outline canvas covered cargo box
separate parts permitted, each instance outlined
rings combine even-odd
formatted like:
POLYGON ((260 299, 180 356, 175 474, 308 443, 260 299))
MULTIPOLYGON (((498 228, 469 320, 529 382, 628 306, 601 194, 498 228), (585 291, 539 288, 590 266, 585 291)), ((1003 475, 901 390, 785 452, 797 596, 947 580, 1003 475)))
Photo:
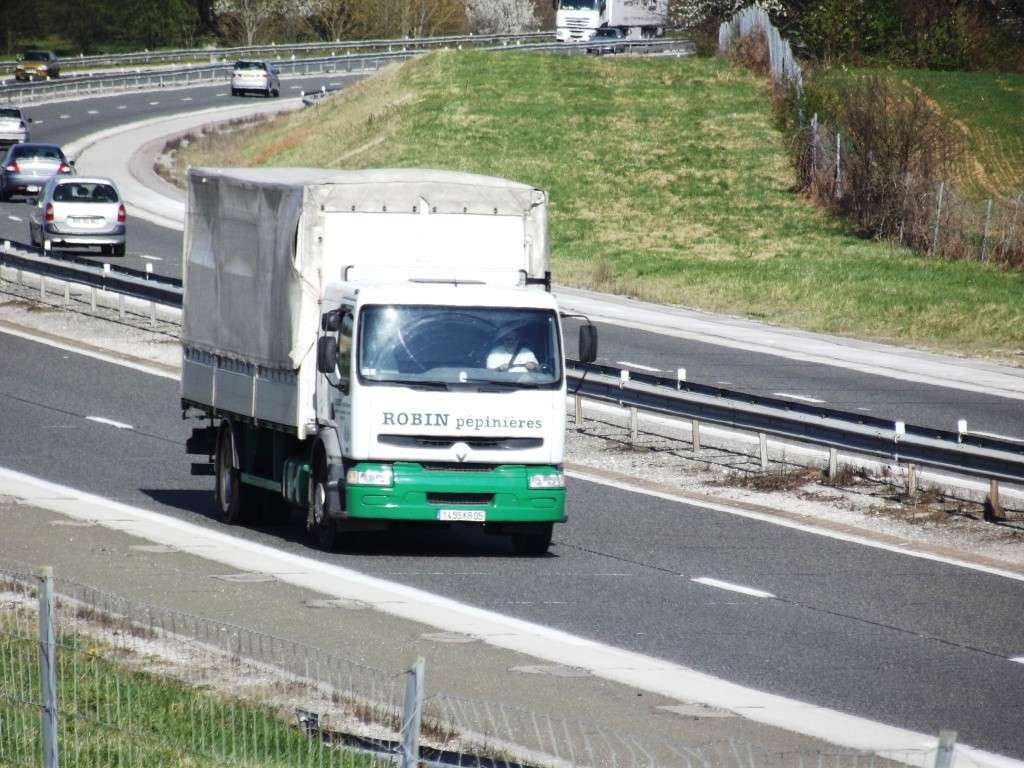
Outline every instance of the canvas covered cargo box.
POLYGON ((411 279, 477 281, 505 287, 548 278, 547 197, 542 190, 502 179, 454 172, 413 169, 346 171, 311 169, 194 169, 189 170, 184 255, 183 348, 183 399, 231 411, 226 403, 247 404, 242 413, 294 425, 306 417, 301 369, 314 350, 324 286, 345 281, 407 282, 411 279), (262 406, 258 378, 267 379, 262 406))

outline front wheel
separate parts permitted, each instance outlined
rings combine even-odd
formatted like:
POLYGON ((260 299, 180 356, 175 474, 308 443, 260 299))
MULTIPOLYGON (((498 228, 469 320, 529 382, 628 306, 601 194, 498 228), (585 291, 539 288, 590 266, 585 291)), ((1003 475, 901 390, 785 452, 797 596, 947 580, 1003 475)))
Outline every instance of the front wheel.
POLYGON ((321 550, 328 551, 334 550, 338 542, 339 533, 337 521, 328 516, 327 483, 327 473, 324 459, 322 456, 315 458, 309 482, 309 505, 307 517, 307 534, 314 545, 321 550))
POLYGON ((511 537, 513 549, 517 555, 531 557, 539 557, 546 554, 551 544, 553 529, 553 523, 531 525, 528 531, 513 533, 511 537))

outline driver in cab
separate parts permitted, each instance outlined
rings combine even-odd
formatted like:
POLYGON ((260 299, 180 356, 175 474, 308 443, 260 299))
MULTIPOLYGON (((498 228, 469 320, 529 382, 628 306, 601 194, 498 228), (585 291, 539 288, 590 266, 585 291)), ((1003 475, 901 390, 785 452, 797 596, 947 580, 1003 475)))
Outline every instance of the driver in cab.
POLYGON ((487 358, 486 367, 491 370, 515 372, 535 371, 538 367, 538 362, 533 352, 521 342, 519 334, 516 330, 510 330, 502 336, 497 346, 492 349, 487 358))

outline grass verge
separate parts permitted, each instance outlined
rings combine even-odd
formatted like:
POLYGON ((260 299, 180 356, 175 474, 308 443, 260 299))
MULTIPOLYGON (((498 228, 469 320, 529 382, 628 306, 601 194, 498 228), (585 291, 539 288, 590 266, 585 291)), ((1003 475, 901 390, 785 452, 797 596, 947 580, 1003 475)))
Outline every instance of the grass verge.
POLYGON ((234 136, 224 145, 201 139, 181 152, 178 163, 199 165, 294 166, 353 168, 396 166, 438 167, 502 176, 534 184, 550 191, 553 272, 557 282, 648 300, 746 316, 786 326, 1005 359, 1024 358, 1024 275, 984 264, 930 260, 884 243, 863 240, 791 191, 792 177, 779 135, 772 127, 768 92, 762 80, 732 64, 713 59, 571 57, 521 53, 494 54, 446 51, 420 58, 356 85, 318 107, 234 136))

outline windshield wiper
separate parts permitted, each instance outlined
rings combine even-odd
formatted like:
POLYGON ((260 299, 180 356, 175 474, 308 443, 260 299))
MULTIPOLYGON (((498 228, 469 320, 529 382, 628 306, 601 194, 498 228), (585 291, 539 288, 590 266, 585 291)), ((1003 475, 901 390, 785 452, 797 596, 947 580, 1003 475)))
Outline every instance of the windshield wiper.
POLYGON ((449 388, 446 382, 403 379, 381 379, 377 382, 384 384, 393 384, 407 386, 414 389, 423 390, 428 390, 447 391, 449 388))
POLYGON ((542 385, 532 382, 522 382, 475 378, 468 378, 463 381, 459 381, 458 384, 472 384, 482 388, 491 387, 504 390, 529 389, 538 389, 542 385))

